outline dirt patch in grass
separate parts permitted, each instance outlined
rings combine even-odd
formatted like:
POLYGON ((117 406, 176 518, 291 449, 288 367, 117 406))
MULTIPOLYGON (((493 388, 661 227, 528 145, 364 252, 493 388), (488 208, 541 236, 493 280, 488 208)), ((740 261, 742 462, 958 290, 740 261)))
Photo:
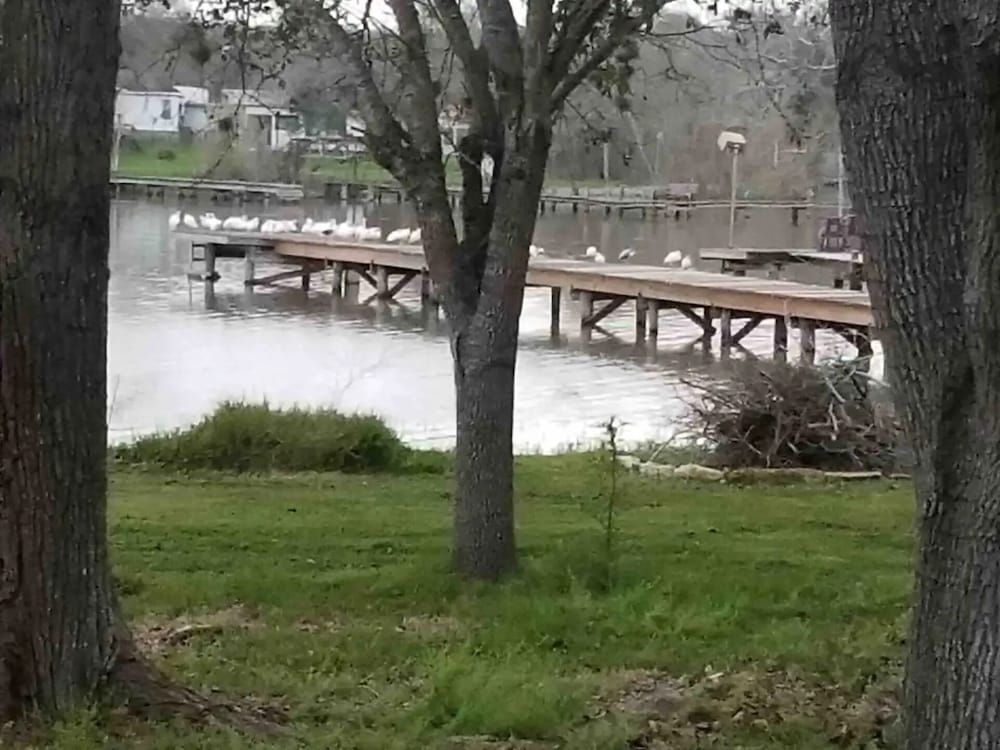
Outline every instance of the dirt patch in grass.
POLYGON ((431 640, 443 639, 462 630, 461 623, 457 618, 439 615, 417 615, 404 617, 396 629, 398 632, 405 633, 431 640))
POLYGON ((884 682, 870 685, 859 695, 852 695, 840 685, 826 685, 786 672, 707 672, 703 675, 675 677, 657 671, 629 670, 613 674, 605 690, 592 704, 588 719, 598 719, 610 714, 631 715, 642 721, 643 728, 630 744, 631 748, 672 749, 727 745, 726 736, 735 730, 748 730, 767 735, 789 722, 809 723, 821 727, 833 747, 895 748, 900 710, 898 680, 890 677, 884 682))
POLYGON ((196 615, 186 615, 164 622, 157 622, 149 620, 139 622, 133 628, 133 634, 139 647, 144 654, 156 656, 189 642, 192 638, 207 635, 218 635, 224 632, 252 627, 256 619, 255 615, 240 603, 222 610, 196 615))
POLYGON ((502 739, 486 736, 456 736, 451 738, 446 746, 447 750, 553 750, 558 746, 552 743, 534 740, 502 739))

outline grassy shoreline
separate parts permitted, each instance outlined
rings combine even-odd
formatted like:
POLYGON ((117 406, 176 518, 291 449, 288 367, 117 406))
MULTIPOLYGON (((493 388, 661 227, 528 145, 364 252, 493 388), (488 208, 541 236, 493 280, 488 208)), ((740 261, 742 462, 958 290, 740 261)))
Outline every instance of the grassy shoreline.
POLYGON ((514 577, 497 586, 467 584, 449 572, 450 480, 441 474, 391 475, 321 473, 245 476, 198 472, 193 474, 114 468, 111 475, 110 518, 112 557, 128 617, 156 660, 187 685, 286 708, 294 740, 251 742, 220 729, 142 724, 87 711, 44 738, 54 748, 170 748, 307 747, 367 749, 428 747, 470 750, 653 747, 829 748, 831 732, 852 732, 858 741, 879 732, 893 705, 892 691, 909 602, 912 505, 909 486, 878 482, 848 485, 734 487, 626 477, 622 488, 615 584, 607 592, 595 584, 602 554, 594 497, 606 483, 606 469, 592 454, 518 458, 517 485, 520 567, 514 577), (193 624, 186 638, 169 636, 193 624))

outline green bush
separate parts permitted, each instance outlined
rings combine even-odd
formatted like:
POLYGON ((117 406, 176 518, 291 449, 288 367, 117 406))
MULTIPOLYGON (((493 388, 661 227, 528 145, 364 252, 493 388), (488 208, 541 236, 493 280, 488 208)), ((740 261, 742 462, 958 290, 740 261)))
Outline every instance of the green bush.
MULTIPOLYGON (((122 463, 154 465, 173 470, 192 470, 203 469, 240 472, 295 471, 333 471, 356 472, 410 469, 411 452, 382 420, 375 416, 345 415, 333 410, 273 409, 268 404, 256 405, 226 402, 200 422, 187 429, 144 437, 131 444, 116 446, 113 459, 122 463)), ((436 467, 422 460, 414 469, 425 471, 436 467)))

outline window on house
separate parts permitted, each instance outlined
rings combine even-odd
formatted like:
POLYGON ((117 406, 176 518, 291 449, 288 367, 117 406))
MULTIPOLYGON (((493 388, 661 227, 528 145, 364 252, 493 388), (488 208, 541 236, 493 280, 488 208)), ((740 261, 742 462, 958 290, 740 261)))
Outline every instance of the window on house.
POLYGON ((169 120, 173 118, 172 109, 172 101, 169 99, 161 99, 161 113, 160 115, 161 119, 169 120))

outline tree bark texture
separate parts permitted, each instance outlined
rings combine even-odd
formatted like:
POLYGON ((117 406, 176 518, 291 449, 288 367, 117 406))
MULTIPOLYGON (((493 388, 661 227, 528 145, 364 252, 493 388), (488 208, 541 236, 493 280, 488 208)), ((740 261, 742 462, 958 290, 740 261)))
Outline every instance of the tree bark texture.
MULTIPOLYGON (((532 236, 551 133, 544 129, 509 135, 494 194, 495 204, 490 216, 479 224, 467 221, 463 256, 481 259, 465 266, 463 272, 476 278, 456 278, 456 289, 444 299, 451 327, 456 393, 456 440, 455 557, 458 570, 478 578, 495 579, 509 571, 516 563, 513 486, 513 426, 515 373, 519 325, 528 261, 527 249, 532 236), (467 290, 471 288, 479 290, 471 306, 467 290)), ((480 199, 466 188, 465 204, 480 199)))
POLYGON ((991 0, 833 0, 831 6, 838 65, 837 96, 855 207, 864 218, 876 321, 883 330, 891 378, 914 451, 918 544, 913 622, 905 689, 905 720, 908 750, 985 750, 1000 747, 1000 342, 1000 28, 997 3, 991 0))
POLYGON ((118 49, 119 6, 117 0, 20 0, 0 3, 0 304, 0 718, 9 719, 32 709, 58 715, 80 701, 88 701, 108 676, 116 656, 115 606, 106 547, 106 316, 109 228, 109 168, 118 49))

